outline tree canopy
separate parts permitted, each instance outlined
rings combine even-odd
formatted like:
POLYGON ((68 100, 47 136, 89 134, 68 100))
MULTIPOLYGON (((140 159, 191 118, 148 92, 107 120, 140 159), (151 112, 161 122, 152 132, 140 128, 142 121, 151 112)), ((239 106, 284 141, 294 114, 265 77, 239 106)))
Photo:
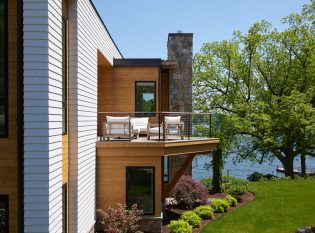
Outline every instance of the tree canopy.
POLYGON ((215 127, 218 135, 223 141, 223 145, 226 149, 235 150, 241 158, 251 158, 260 161, 276 157, 281 161, 285 169, 285 174, 293 177, 293 162, 295 157, 304 154, 313 155, 315 146, 315 20, 315 1, 305 6, 300 14, 292 14, 282 20, 286 27, 284 31, 274 30, 269 22, 263 21, 256 23, 244 34, 236 30, 233 39, 204 44, 200 52, 196 54, 194 61, 194 71, 193 84, 195 109, 202 111, 212 111, 221 114, 220 120, 224 126, 217 123, 215 127))

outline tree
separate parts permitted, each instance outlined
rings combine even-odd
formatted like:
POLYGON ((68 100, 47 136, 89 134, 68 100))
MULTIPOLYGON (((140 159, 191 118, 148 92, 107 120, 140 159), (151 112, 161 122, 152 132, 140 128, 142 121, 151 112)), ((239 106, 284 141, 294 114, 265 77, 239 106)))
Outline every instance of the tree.
POLYGON ((266 21, 257 22, 249 29, 247 35, 236 31, 232 39, 219 42, 205 43, 199 53, 194 58, 194 77, 193 82, 195 109, 203 111, 214 111, 224 115, 225 127, 223 136, 233 140, 226 144, 227 148, 236 151, 242 159, 248 158, 257 160, 261 162, 267 159, 279 158, 284 167, 286 176, 294 176, 293 167, 294 157, 302 155, 313 155, 315 138, 315 27, 314 18, 315 1, 308 5, 305 5, 301 14, 291 14, 282 21, 288 27, 282 32, 272 29, 271 24, 266 21))
POLYGON ((222 192, 222 177, 223 161, 223 157, 222 150, 220 144, 219 144, 217 148, 217 150, 212 153, 213 160, 212 161, 213 170, 212 185, 212 192, 214 193, 218 193, 222 192))

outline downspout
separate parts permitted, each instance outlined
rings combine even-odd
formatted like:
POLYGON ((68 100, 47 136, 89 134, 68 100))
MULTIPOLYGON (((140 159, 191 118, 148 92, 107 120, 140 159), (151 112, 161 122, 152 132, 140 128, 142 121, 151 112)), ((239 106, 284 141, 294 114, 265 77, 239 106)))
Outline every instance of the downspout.
POLYGON ((24 113, 23 98, 24 94, 23 90, 24 82, 23 57, 23 13, 23 0, 17 0, 17 61, 17 120, 17 148, 18 170, 18 232, 23 233, 24 231, 24 113))

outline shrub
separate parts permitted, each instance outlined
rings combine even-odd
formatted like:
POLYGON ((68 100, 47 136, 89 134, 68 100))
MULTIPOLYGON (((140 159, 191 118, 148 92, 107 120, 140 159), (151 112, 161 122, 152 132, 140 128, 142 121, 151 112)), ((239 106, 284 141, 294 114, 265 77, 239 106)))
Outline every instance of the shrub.
POLYGON ((132 205, 131 209, 127 211, 126 205, 121 205, 123 204, 118 203, 116 208, 109 207, 107 212, 105 212, 98 210, 98 215, 99 213, 98 220, 104 225, 104 229, 106 232, 115 233, 136 233, 139 227, 137 223, 140 219, 141 214, 143 213, 142 211, 137 209, 137 205, 136 204, 132 205))
POLYGON ((249 175, 247 179, 251 182, 263 181, 267 180, 271 180, 271 179, 273 180, 278 178, 278 177, 271 174, 264 174, 257 172, 255 172, 250 175, 249 175))
POLYGON ((251 175, 249 175, 247 179, 251 182, 258 181, 265 176, 264 175, 264 174, 257 172, 252 173, 251 175))
POLYGON ((216 199, 211 202, 211 206, 214 210, 214 212, 221 212, 221 213, 229 211, 228 210, 230 205, 229 204, 226 200, 220 199, 216 199))
POLYGON ((175 198, 180 208, 188 209, 192 209, 196 206, 201 204, 205 204, 207 203, 208 193, 207 189, 200 183, 194 180, 189 176, 182 176, 182 177, 178 182, 173 189, 173 190, 170 195, 171 197, 175 198))
POLYGON ((212 186, 212 178, 210 177, 206 178, 201 179, 200 183, 201 181, 201 185, 202 184, 209 190, 211 190, 212 186))
POLYGON ((230 185, 226 187, 225 188, 225 192, 230 195, 236 198, 238 198, 242 195, 248 191, 248 186, 246 185, 236 185, 232 184, 234 185, 230 185))
POLYGON ((204 205, 197 207, 194 211, 200 218, 205 219, 212 219, 213 215, 214 215, 214 211, 212 207, 208 205, 204 205))
POLYGON ((236 206, 237 204, 237 199, 230 195, 227 195, 225 199, 229 204, 231 206, 236 206))
POLYGON ((192 226, 189 225, 189 223, 181 219, 177 220, 179 221, 172 220, 168 226, 168 228, 170 232, 171 233, 192 233, 192 226))
POLYGON ((187 211, 183 213, 180 218, 188 223, 194 228, 194 227, 198 227, 200 223, 203 220, 193 211, 187 211))
POLYGON ((276 177, 271 177, 270 181, 277 181, 279 179, 276 177))

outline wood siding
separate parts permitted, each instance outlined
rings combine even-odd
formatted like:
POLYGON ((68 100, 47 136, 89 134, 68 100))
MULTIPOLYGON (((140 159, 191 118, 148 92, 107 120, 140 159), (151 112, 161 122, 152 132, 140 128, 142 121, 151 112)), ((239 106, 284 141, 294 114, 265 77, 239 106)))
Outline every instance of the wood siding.
POLYGON ((18 202, 18 171, 17 148, 17 121, 16 123, 17 115, 17 29, 17 0, 8 0, 8 50, 8 138, 0 138, 0 195, 9 195, 9 232, 18 232, 18 209, 19 211, 18 202))
POLYGON ((158 95, 158 91, 159 67, 107 67, 103 66, 99 68, 98 81, 99 79, 98 94, 98 112, 135 112, 135 81, 156 81, 156 111, 158 111, 159 101, 158 95))
POLYGON ((162 171, 161 162, 161 152, 160 148, 150 148, 149 154, 158 154, 153 157, 147 157, 147 151, 143 151, 143 148, 138 148, 134 152, 134 156, 124 156, 124 152, 120 153, 112 148, 97 148, 97 157, 96 178, 97 182, 96 193, 97 208, 100 208, 106 211, 109 206, 116 206, 117 203, 125 203, 126 199, 126 166, 151 166, 155 167, 155 216, 160 217, 161 215, 161 194, 162 190, 161 169, 162 171), (109 154, 108 156, 104 156, 104 153, 109 154))

